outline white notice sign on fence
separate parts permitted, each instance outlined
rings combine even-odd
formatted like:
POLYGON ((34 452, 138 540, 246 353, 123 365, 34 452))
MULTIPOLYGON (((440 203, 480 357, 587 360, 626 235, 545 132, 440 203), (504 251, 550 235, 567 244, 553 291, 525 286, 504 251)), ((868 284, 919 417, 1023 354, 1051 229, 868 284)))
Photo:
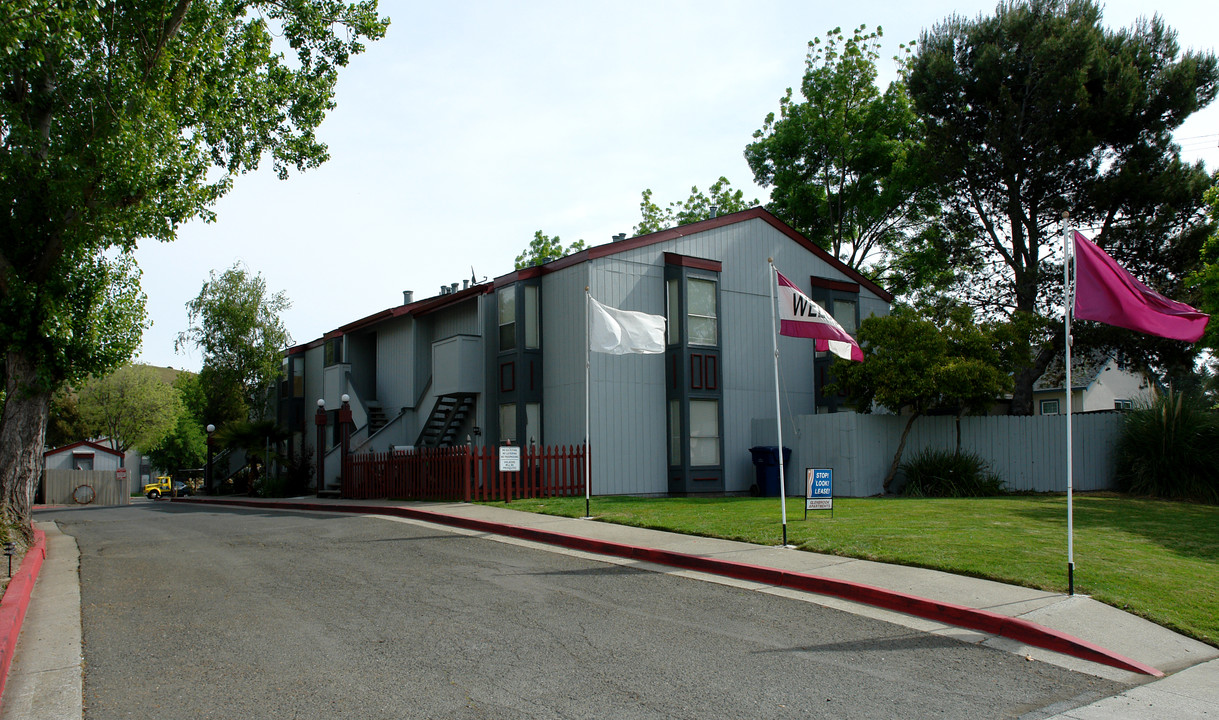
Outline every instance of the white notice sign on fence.
POLYGON ((521 468, 520 446, 499 446, 498 463, 498 468, 500 472, 519 472, 521 468))

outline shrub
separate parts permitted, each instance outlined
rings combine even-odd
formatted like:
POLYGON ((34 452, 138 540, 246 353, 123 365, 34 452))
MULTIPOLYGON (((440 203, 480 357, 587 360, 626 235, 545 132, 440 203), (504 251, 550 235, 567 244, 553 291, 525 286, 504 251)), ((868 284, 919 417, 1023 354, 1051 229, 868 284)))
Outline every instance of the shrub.
POLYGON ((1200 395, 1170 391, 1164 394, 1156 393, 1151 402, 1127 413, 1124 417, 1115 453, 1116 477, 1118 488, 1131 494, 1219 503, 1219 416, 1208 410, 1200 395))
POLYGON ((982 497, 1004 494, 1004 482, 980 456, 967 452, 954 452, 929 448, 921 451, 900 466, 908 480, 902 491, 903 495, 915 497, 982 497))

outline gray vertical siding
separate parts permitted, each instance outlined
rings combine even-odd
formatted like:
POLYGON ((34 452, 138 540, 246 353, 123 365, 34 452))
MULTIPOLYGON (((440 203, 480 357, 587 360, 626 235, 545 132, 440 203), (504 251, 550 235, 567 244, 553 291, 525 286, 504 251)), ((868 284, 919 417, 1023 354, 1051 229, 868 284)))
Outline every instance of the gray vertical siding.
POLYGON ((130 494, 133 482, 130 477, 120 480, 114 470, 97 470, 89 471, 61 470, 46 468, 43 474, 43 488, 45 503, 74 506, 79 505, 74 498, 74 492, 80 485, 87 485, 93 488, 94 494, 92 502, 87 504, 98 506, 130 505, 130 494))
MULTIPOLYGON (((803 470, 807 467, 833 467, 836 496, 861 497, 879 494, 908 417, 888 415, 866 415, 847 412, 794 418, 800 434, 789 437, 785 423, 784 445, 792 449, 792 477, 787 480, 788 493, 802 493, 803 470)), ((961 419, 961 449, 980 455, 1005 482, 1009 491, 1062 492, 1066 490, 1066 433, 1064 416, 966 416, 961 419)), ((1073 421, 1073 488, 1080 491, 1112 489, 1114 469, 1113 452, 1120 428, 1121 416, 1113 413, 1075 415, 1073 421)), ((905 461, 927 447, 952 451, 956 446, 955 417, 920 417, 913 425, 902 456, 905 461)), ((772 412, 769 418, 757 418, 753 424, 753 439, 760 445, 775 445, 775 425, 772 412)))
MULTIPOLYGON (((749 448, 754 446, 751 421, 759 417, 774 417, 774 374, 768 257, 773 257, 782 272, 807 291, 809 275, 845 280, 849 279, 763 220, 751 220, 586 262, 545 276, 543 288, 545 366, 547 375, 545 417, 547 443, 580 442, 584 425, 584 285, 601 302, 619 308, 664 315, 664 255, 665 251, 721 262, 720 291, 724 420, 722 444, 726 489, 730 492, 746 491, 753 482, 754 472, 749 448)), ((591 357, 592 441, 596 492, 607 494, 647 494, 667 492, 667 459, 665 370, 663 356, 611 356, 595 354, 591 357)), ((813 342, 779 337, 785 415, 811 411, 813 342)), ((885 302, 863 289, 861 293, 861 313, 886 312, 885 302)), ((794 435, 797 426, 789 421, 786 431, 794 435)))
POLYGON ((416 356, 412 351, 417 325, 411 317, 401 317, 381 323, 377 329, 377 398, 387 415, 392 418, 403 408, 414 404, 418 391, 415 381, 416 356))
POLYGON ((431 338, 432 342, 443 340, 457 335, 476 335, 481 334, 482 329, 479 324, 478 297, 474 297, 455 306, 443 309, 428 316, 427 320, 431 326, 431 338))

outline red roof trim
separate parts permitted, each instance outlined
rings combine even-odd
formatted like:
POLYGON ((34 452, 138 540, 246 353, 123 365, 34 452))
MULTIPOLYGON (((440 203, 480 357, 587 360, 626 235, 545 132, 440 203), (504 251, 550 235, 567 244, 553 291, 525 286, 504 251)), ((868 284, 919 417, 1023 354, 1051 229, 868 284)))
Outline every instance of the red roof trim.
MULTIPOLYGON (((297 348, 311 349, 317 347, 325 341, 337 338, 380 322, 405 315, 416 317, 432 313, 463 301, 469 298, 490 290, 489 282, 470 286, 455 293, 437 296, 380 311, 342 326, 325 334, 320 338, 297 348)), ((300 351, 293 348, 289 352, 300 351)))
POLYGON ((811 286, 826 289, 859 294, 861 286, 857 283, 846 282, 811 276, 811 286))
POLYGON ((664 260, 667 265, 671 265, 698 269, 716 272, 722 272, 722 263, 719 261, 682 255, 674 253, 664 252, 664 260))
MULTIPOLYGON (((763 220, 849 278, 887 302, 892 303, 895 297, 812 242, 762 207, 757 207, 746 210, 623 240, 592 247, 540 266, 543 273, 549 273, 588 261, 655 244, 755 219, 763 220)), ((515 281, 514 273, 495 279, 496 287, 515 281)))
POLYGON ((81 441, 50 450, 44 452, 44 457, 74 449, 80 447, 87 447, 97 451, 104 452, 122 458, 123 453, 90 441, 81 441))

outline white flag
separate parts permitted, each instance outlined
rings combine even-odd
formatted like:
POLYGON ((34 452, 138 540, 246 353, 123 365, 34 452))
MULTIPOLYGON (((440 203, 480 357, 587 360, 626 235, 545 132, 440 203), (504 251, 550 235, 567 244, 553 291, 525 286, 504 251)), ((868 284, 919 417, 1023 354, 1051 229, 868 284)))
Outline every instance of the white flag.
POLYGON ((663 316, 617 309, 603 305, 588 295, 590 306, 589 329, 590 351, 619 355, 626 354, 659 354, 665 352, 665 337, 666 321, 663 316))

